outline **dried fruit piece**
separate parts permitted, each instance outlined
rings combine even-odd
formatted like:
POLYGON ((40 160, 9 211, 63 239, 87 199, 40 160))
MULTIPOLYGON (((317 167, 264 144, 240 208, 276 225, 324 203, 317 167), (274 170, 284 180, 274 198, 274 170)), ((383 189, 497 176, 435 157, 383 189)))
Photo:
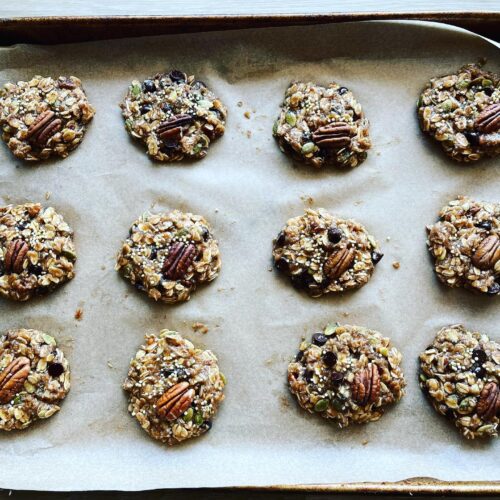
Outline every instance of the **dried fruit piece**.
POLYGON ((22 240, 18 239, 10 242, 7 248, 5 256, 5 270, 6 274, 16 273, 17 274, 21 273, 23 269, 23 264, 27 254, 29 248, 26 242, 22 240))
POLYGON ((378 367, 372 363, 369 363, 366 368, 360 371, 355 375, 352 387, 352 398, 362 406, 367 404, 376 402, 380 393, 380 377, 378 367))
POLYGON ((490 235, 482 241, 474 253, 471 260, 475 266, 482 270, 493 269, 497 261, 500 261, 500 238, 496 235, 490 235))
POLYGON ((352 132, 352 127, 344 122, 339 122, 333 123, 318 128, 312 135, 314 143, 319 147, 327 149, 339 149, 350 144, 352 132))
POLYGON ((354 249, 350 247, 346 247, 336 252, 332 253, 325 263, 324 268, 325 274, 332 280, 338 279, 348 270, 352 263, 354 259, 355 253, 354 249))
POLYGON ((171 248, 167 258, 164 263, 162 271, 166 278, 174 280, 181 279, 186 275, 189 267, 195 258, 197 252, 196 247, 192 244, 185 244, 177 241, 171 248))
POLYGON ((171 421, 175 420, 181 416, 190 406, 194 399, 195 393, 194 389, 189 389, 189 382, 181 382, 168 389, 160 398, 156 404, 156 411, 159 417, 166 420, 171 421))
POLYGON ((475 121, 475 127, 480 131, 484 133, 492 133, 498 131, 500 128, 500 103, 495 103, 486 107, 478 116, 475 121))
POLYGON ((488 421, 492 419, 496 415, 500 412, 500 389, 497 383, 493 382, 489 382, 484 386, 482 391, 481 391, 479 400, 477 406, 477 414, 483 418, 483 420, 488 421))
POLYGON ((22 356, 14 359, 0 374, 0 404, 6 404, 11 401, 14 397, 22 388, 30 372, 30 360, 26 357, 22 356))

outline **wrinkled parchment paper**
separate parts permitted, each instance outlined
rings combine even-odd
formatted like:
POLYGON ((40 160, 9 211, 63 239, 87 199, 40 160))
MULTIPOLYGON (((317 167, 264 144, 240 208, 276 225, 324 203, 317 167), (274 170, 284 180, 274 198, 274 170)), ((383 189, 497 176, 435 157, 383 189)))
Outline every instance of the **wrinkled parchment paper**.
POLYGON ((499 480, 498 457, 500 443, 464 442, 453 428, 433 411, 417 387, 417 356, 443 325, 459 322, 499 338, 499 301, 444 287, 435 278, 425 244, 425 225, 434 221, 439 208, 458 193, 486 200, 499 200, 499 162, 491 160, 468 166, 450 162, 432 142, 421 136, 415 114, 415 100, 428 79, 485 56, 491 69, 498 71, 498 49, 473 34, 429 24, 366 23, 362 24, 273 29, 112 41, 52 47, 18 46, 0 49, 0 83, 40 74, 56 76, 73 74, 81 78, 97 113, 81 146, 66 159, 37 166, 21 165, 2 144, 0 148, 0 203, 40 201, 60 209, 75 231, 78 257, 76 279, 50 296, 24 304, 1 303, 0 329, 22 326, 44 330, 56 336, 72 363, 72 389, 59 414, 25 431, 0 435, 0 488, 67 490, 110 489, 138 490, 148 488, 382 481, 394 481, 421 475, 447 480, 499 480), (286 388, 286 368, 303 335, 310 335, 331 321, 364 325, 388 334, 402 351, 408 384, 407 396, 377 423, 342 430, 299 409, 286 388), (199 345, 213 348, 228 379, 227 397, 208 435, 170 450, 150 439, 129 415, 121 386, 131 358, 147 333, 164 328, 176 329, 199 345), (173 306, 157 304, 137 292, 113 270, 115 255, 134 218, 152 206, 154 210, 178 208, 202 214, 210 221, 221 244, 223 267, 219 279, 196 292, 189 303, 173 306), (226 134, 201 162, 164 165, 151 162, 125 132, 118 106, 132 78, 142 79, 168 68, 179 68, 205 81, 230 108, 226 134), (385 255, 368 285, 356 292, 314 300, 296 291, 270 267, 271 241, 288 218, 300 214, 306 206, 320 206, 342 216, 357 218, 380 240, 385 255), (313 170, 293 164, 277 147, 270 132, 286 87, 292 79, 309 79, 326 84, 333 79, 354 90, 370 119, 373 147, 365 164, 351 171, 313 170), (211 330, 206 336, 192 331, 193 322, 204 322, 211 330), (77 307, 84 309, 81 322, 73 319, 77 307), (394 260, 402 263, 399 271, 391 267, 394 260))

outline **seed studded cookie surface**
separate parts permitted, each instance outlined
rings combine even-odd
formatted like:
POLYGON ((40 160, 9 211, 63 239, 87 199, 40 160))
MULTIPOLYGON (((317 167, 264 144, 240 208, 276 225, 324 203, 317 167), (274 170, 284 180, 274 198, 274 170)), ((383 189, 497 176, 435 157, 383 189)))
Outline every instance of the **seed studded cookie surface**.
POLYGON ((350 90, 333 82, 326 88, 312 83, 294 82, 287 89, 280 114, 274 125, 273 134, 277 139, 281 150, 299 161, 318 167, 329 165, 341 167, 356 167, 366 159, 367 151, 371 146, 368 121, 365 117, 361 106, 356 100, 350 90))
POLYGON ((470 439, 481 437, 497 437, 500 420, 500 344, 491 340, 485 335, 478 332, 468 330, 461 325, 451 325, 440 330, 432 343, 420 356, 420 386, 427 395, 437 412, 451 419, 464 437, 470 439))
POLYGON ((427 227, 428 237, 428 248, 435 260, 435 270, 438 277, 441 281, 451 287, 462 287, 490 295, 498 295, 500 291, 500 204, 475 201, 467 197, 460 197, 450 202, 440 211, 438 222, 427 227))
POLYGON ((217 277, 221 266, 218 244, 212 234, 208 222, 201 216, 175 210, 168 213, 152 214, 148 212, 132 224, 129 236, 123 245, 117 261, 116 269, 138 289, 147 293, 151 298, 169 303, 189 300, 192 293, 200 283, 210 282, 217 277))
POLYGON ((331 215, 323 209, 313 210, 308 208, 303 215, 290 219, 273 243, 273 256, 276 267, 290 277, 293 285, 306 291, 313 297, 318 297, 324 294, 358 288, 367 283, 374 271, 374 267, 383 256, 376 241, 360 223, 350 219, 341 219, 331 215))
POLYGON ((439 142, 446 154, 455 160, 465 162, 476 161, 483 157, 500 155, 500 80, 498 75, 482 70, 480 66, 471 64, 463 67, 455 73, 441 77, 432 78, 420 96, 417 106, 418 116, 422 130, 439 142))
POLYGON ((128 410, 138 421, 141 426, 151 437, 170 445, 198 436, 210 430, 213 418, 224 398, 223 391, 225 384, 225 377, 220 373, 216 356, 210 351, 195 348, 192 343, 173 331, 164 330, 158 335, 147 335, 145 343, 139 350, 131 362, 129 371, 123 387, 130 395, 128 410))
POLYGON ((301 407, 311 413, 319 413, 322 417, 334 420, 341 427, 346 427, 352 423, 364 423, 378 420, 383 414, 387 406, 402 399, 406 385, 400 365, 402 356, 386 337, 375 331, 362 327, 346 325, 328 325, 323 331, 314 334, 310 342, 304 340, 300 345, 295 360, 288 365, 288 379, 290 390, 296 397, 301 407))
POLYGON ((88 101, 80 80, 74 76, 57 78, 36 76, 28 82, 7 83, 0 92, 0 127, 2 131, 2 138, 15 156, 21 159, 31 161, 43 160, 53 156, 65 157, 81 143, 87 126, 94 115, 94 109, 88 101))
POLYGON ((131 136, 142 141, 146 146, 148 155, 157 160, 166 162, 181 160, 185 158, 198 159, 205 157, 212 141, 224 134, 227 111, 225 106, 203 82, 178 70, 174 70, 168 73, 160 73, 142 82, 133 81, 121 106, 126 128, 131 136))
POLYGON ((51 207, 44 208, 39 204, 31 203, 20 205, 9 205, 5 207, 0 207, 0 295, 18 301, 25 301, 36 295, 50 291, 74 277, 74 265, 76 257, 73 241, 73 232, 62 216, 51 207))
POLYGON ((21 329, 9 331, 0 337, 0 429, 5 430, 24 429, 36 420, 48 418, 60 410, 59 404, 66 396, 70 388, 70 374, 69 365, 62 352, 57 346, 55 339, 51 336, 35 330, 21 329))

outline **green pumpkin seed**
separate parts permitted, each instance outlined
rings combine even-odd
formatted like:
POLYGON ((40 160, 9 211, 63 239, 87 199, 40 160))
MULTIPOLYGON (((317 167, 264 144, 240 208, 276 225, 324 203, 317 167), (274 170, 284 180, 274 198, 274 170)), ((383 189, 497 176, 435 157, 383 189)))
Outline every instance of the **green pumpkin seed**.
POLYGON ((227 380, 225 376, 222 372, 220 372, 220 376, 222 381, 224 384, 225 385, 227 385, 227 380))
POLYGON ((278 128, 278 121, 275 121, 273 125, 273 130, 272 128, 273 134, 274 135, 276 135, 278 128))
POLYGON ((204 420, 202 415, 198 413, 194 415, 194 423, 199 426, 202 425, 204 420))
POLYGON ((292 111, 291 113, 290 111, 286 113, 285 118, 286 122, 292 127, 296 125, 296 116, 292 111))
POLYGON ((193 408, 189 408, 184 414, 183 416, 183 420, 186 422, 188 422, 192 420, 194 413, 194 412, 193 408))
POLYGON ((325 327, 324 332, 324 334, 327 336, 333 335, 335 333, 336 327, 339 325, 330 323, 325 327))
POLYGON ((131 93, 135 96, 137 96, 141 94, 141 87, 139 84, 135 83, 134 83, 131 88, 131 93))
POLYGON ((471 82, 470 80, 461 80, 457 82, 456 87, 456 88, 460 90, 464 90, 468 88, 471 82))
POLYGON ((451 100, 450 99, 446 99, 441 105, 442 110, 446 112, 450 112, 453 108, 453 104, 451 100))
POLYGON ((326 410, 328 407, 328 401, 324 399, 318 401, 317 402, 314 407, 314 411, 318 412, 322 412, 326 410))
POLYGON ((56 340, 51 336, 47 334, 43 333, 42 332, 42 336, 44 340, 47 344, 55 346, 56 344, 56 340))
POLYGON ((483 79, 481 82, 482 87, 491 87, 493 84, 492 80, 488 79, 483 79))
POLYGON ((309 154, 315 151, 316 146, 315 145, 313 142, 308 142, 302 146, 301 153, 305 155, 309 154))

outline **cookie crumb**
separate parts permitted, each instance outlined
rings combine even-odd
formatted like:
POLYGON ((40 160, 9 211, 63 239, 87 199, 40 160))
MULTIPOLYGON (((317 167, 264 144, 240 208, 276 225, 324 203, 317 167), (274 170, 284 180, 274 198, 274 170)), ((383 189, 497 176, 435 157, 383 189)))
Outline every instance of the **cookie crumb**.
POLYGON ((209 332, 209 328, 204 324, 200 322, 196 322, 192 324, 192 327, 193 331, 203 333, 201 334, 206 334, 209 332))
POLYGON ((83 310, 80 306, 79 308, 77 308, 75 312, 74 317, 77 321, 81 321, 81 320, 83 316, 83 310))
POLYGON ((242 107, 243 103, 242 101, 238 101, 237 104, 238 107, 242 107))
POLYGON ((251 117, 251 115, 250 111, 247 111, 244 113, 244 117, 248 119, 252 118, 251 117))
POLYGON ((394 261, 392 264, 393 268, 395 269, 399 269, 400 267, 400 262, 398 261, 394 261))
POLYGON ((363 446, 366 446, 369 442, 369 440, 363 440, 362 443, 363 446))
POLYGON ((49 191, 48 190, 45 194, 45 199, 48 200, 49 200, 51 196, 51 192, 49 191))
POLYGON ((114 366, 111 361, 112 360, 108 360, 107 362, 107 366, 112 369, 114 369, 114 366))

